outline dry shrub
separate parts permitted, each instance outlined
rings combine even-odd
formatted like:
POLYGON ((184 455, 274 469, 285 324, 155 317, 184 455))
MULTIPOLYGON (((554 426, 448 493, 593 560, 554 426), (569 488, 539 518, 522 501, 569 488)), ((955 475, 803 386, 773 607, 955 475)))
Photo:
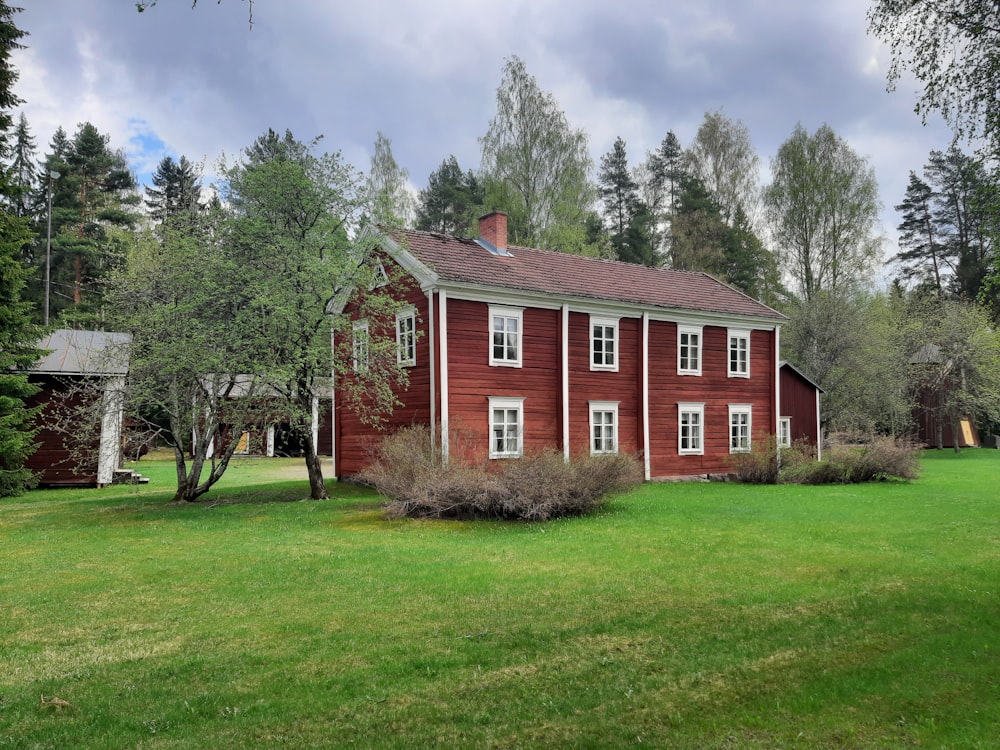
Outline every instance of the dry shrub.
POLYGON ((385 437, 370 464, 357 478, 391 499, 385 513, 390 517, 448 518, 483 518, 538 521, 585 514, 597 508, 608 494, 642 482, 642 471, 638 462, 630 456, 585 456, 567 464, 560 453, 551 449, 504 461, 475 463, 454 455, 444 467, 433 451, 428 427, 411 426, 385 437))
POLYGON ((916 446, 912 442, 886 437, 877 437, 862 443, 831 445, 821 462, 806 462, 789 467, 783 472, 782 482, 809 484, 857 483, 901 479, 907 480, 917 478, 919 471, 916 446))
POLYGON ((774 436, 764 433, 754 436, 750 451, 731 454, 726 461, 732 470, 737 482, 752 484, 775 484, 778 480, 780 467, 776 440, 774 436))

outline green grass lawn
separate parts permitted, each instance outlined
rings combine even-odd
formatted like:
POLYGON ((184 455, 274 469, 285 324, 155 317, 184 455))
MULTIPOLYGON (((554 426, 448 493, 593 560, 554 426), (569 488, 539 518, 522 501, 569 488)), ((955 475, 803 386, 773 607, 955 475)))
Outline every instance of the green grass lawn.
POLYGON ((155 481, 144 487, 43 491, 0 501, 0 748, 538 747, 778 748, 995 748, 1000 746, 1000 451, 927 454, 921 479, 910 483, 833 487, 650 484, 614 500, 597 516, 539 524, 384 521, 371 491, 333 484, 331 501, 310 502, 302 464, 280 459, 239 461, 202 504, 170 506, 172 464, 145 460, 137 467, 155 481), (39 694, 68 700, 71 708, 41 708, 39 694))

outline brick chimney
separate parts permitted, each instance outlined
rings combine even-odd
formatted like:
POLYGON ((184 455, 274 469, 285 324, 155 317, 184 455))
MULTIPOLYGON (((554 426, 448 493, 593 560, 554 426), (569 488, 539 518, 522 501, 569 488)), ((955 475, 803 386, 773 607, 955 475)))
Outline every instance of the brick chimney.
POLYGON ((498 250, 502 254, 507 254, 507 227, 508 217, 507 213, 499 211, 494 211, 479 218, 479 233, 481 238, 498 250))

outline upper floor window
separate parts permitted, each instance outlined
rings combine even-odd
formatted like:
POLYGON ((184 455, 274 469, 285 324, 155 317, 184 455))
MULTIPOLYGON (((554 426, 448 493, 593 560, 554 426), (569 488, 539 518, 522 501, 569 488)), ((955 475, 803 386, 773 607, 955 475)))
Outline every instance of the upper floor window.
POLYGON ((730 453, 750 451, 751 446, 751 405, 729 405, 730 453))
POLYGON ((702 327, 694 327, 678 326, 678 375, 701 375, 702 327))
POLYGON ((369 326, 367 321, 358 321, 353 324, 352 338, 353 368, 356 373, 361 373, 367 371, 368 367, 370 338, 369 333, 369 326))
POLYGON ((489 454, 490 458, 509 458, 520 457, 523 453, 523 398, 495 397, 489 397, 490 418, 490 445, 489 454))
POLYGON ((396 314, 396 322, 397 361, 400 366, 413 366, 416 362, 416 316, 414 308, 410 308, 396 314))
POLYGON ((590 451, 592 455, 603 454, 614 454, 618 452, 618 402, 590 401, 590 430, 591 434, 590 451))
POLYGON ((591 317, 591 370, 603 370, 618 371, 617 349, 618 329, 618 319, 591 317))
POLYGON ((511 308, 491 306, 489 310, 490 324, 490 365, 521 367, 522 351, 522 328, 523 310, 518 308, 511 308))
POLYGON ((378 288, 381 288, 389 284, 389 278, 384 265, 379 261, 372 272, 372 277, 369 284, 369 291, 372 291, 378 288))
POLYGON ((728 334, 728 373, 729 377, 750 377, 750 333, 746 331, 740 331, 729 329, 728 334))
POLYGON ((678 453, 683 454, 703 454, 704 404, 698 403, 678 403, 678 410, 678 453))

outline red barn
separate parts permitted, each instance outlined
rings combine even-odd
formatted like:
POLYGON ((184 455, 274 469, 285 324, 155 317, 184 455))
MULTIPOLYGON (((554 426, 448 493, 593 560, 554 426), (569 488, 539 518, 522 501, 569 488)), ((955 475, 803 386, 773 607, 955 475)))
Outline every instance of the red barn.
MULTIPOLYGON (((569 458, 580 453, 631 453, 643 458, 647 479, 725 473, 729 453, 748 450, 755 434, 777 434, 780 402, 779 334, 784 315, 703 273, 669 270, 507 245, 507 214, 496 212, 480 219, 480 238, 474 240, 407 230, 379 239, 382 263, 391 271, 400 271, 408 283, 396 285, 396 298, 406 305, 395 322, 400 365, 409 369, 409 389, 399 397, 404 404, 390 419, 389 429, 413 423, 431 424, 436 444, 446 458, 460 436, 463 450, 483 459, 513 459, 534 448, 557 447, 569 458)), ((334 474, 351 476, 366 466, 372 442, 381 436, 358 419, 335 390, 333 422, 334 474)), ((355 352, 364 353, 367 324, 352 301, 343 310, 354 319, 355 352)))
POLYGON ((822 442, 822 432, 820 414, 820 397, 824 390, 788 362, 781 362, 780 369, 781 414, 778 435, 781 446, 789 446, 794 442, 804 441, 816 447, 817 458, 821 458, 822 442))
POLYGON ((36 422, 39 430, 36 436, 39 447, 26 463, 26 467, 38 473, 40 486, 104 486, 116 481, 122 456, 123 389, 128 367, 127 347, 130 340, 128 334, 64 329, 56 329, 40 341, 37 347, 47 352, 27 374, 30 381, 40 386, 41 391, 28 401, 28 406, 41 406, 42 410, 36 422))

